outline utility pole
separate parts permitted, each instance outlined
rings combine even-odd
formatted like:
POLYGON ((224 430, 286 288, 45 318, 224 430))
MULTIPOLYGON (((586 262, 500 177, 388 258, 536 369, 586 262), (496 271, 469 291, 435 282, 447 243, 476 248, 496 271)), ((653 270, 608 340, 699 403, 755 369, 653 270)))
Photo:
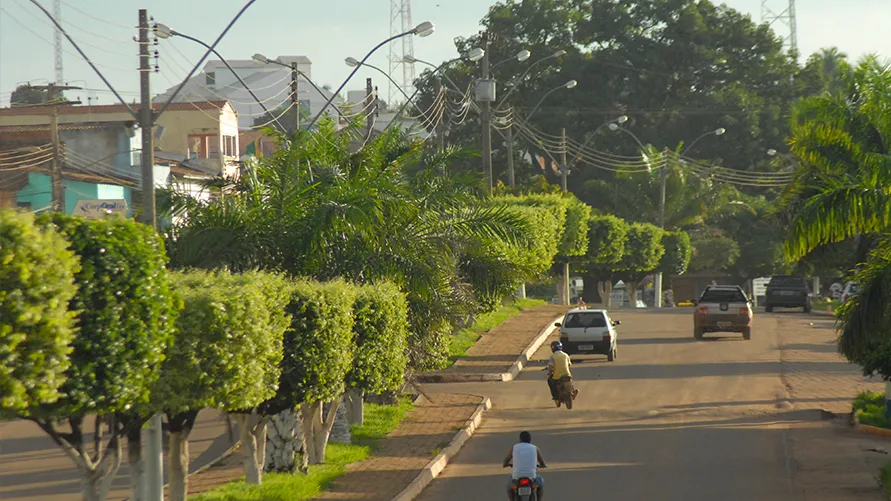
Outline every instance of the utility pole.
POLYGON ((376 102, 374 105, 374 90, 371 78, 366 78, 366 98, 365 102, 366 116, 366 138, 370 139, 373 130, 376 102))
MULTIPOLYGON (((564 193, 568 192, 567 183, 568 170, 567 159, 567 146, 566 129, 562 127, 561 134, 561 164, 560 168, 561 172, 561 188, 564 193)), ((563 287, 564 305, 570 305, 570 266, 567 257, 567 262, 564 263, 563 276, 563 287)))
POLYGON ((64 85, 58 82, 42 86, 30 86, 34 89, 46 91, 46 102, 35 106, 47 106, 51 107, 50 120, 50 130, 53 153, 50 172, 51 182, 52 211, 65 212, 65 195, 64 191, 62 147, 59 131, 58 116, 58 106, 80 104, 80 100, 67 102, 61 92, 67 90, 78 90, 82 87, 64 85))
POLYGON ((295 128, 295 132, 300 130, 301 114, 302 111, 299 100, 299 80, 298 67, 296 62, 291 62, 291 91, 292 95, 291 99, 292 103, 296 109, 295 128))
MULTIPOLYGON (((139 123, 141 134, 142 222, 157 230, 156 205, 154 183, 153 135, 154 113, 152 106, 150 79, 152 69, 151 64, 150 35, 151 29, 146 8, 138 10, 140 93, 139 123)), ((163 501, 163 472, 162 419, 161 412, 153 414, 149 422, 146 439, 145 501, 163 501)))
POLYGON ((50 126, 52 139, 53 149, 51 173, 52 211, 65 212, 64 182, 62 175, 61 141, 60 143, 58 121, 58 109, 56 105, 53 105, 50 117, 50 126))
MULTIPOLYGON (((668 176, 668 167, 666 154, 667 148, 663 150, 662 167, 660 173, 661 186, 660 189, 660 209, 659 224, 661 229, 665 230, 665 218, 666 192, 668 176)), ((662 305, 663 275, 662 271, 658 271, 655 276, 654 285, 655 298, 654 299, 654 306, 661 309, 662 305)))
MULTIPOLYGON (((435 127, 435 131, 437 138, 437 142, 438 150, 440 153, 444 152, 445 147, 444 128, 443 120, 439 120, 435 127)), ((442 83, 441 77, 437 77, 437 91, 436 95, 438 96, 445 93, 442 83)), ((442 112, 445 113, 445 110, 442 112)))
POLYGON ((482 78, 479 86, 477 90, 477 100, 483 101, 481 114, 482 132, 483 170, 487 180, 487 191, 491 196, 494 186, 492 164, 491 125, 491 103, 495 98, 495 83, 489 80, 489 73, 490 65, 489 52, 490 36, 488 31, 484 31, 481 36, 481 41, 484 54, 481 65, 482 69, 482 78))
POLYGON ((508 123, 506 130, 507 156, 508 177, 509 185, 511 188, 515 187, 514 158, 512 123, 508 123))

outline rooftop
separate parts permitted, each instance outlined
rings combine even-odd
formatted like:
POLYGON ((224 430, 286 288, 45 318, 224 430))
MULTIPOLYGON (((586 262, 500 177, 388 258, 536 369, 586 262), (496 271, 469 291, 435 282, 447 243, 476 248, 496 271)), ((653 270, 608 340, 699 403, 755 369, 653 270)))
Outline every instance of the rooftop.
MULTIPOLYGON (((129 111, 121 104, 114 105, 70 106, 61 106, 57 107, 59 115, 92 114, 102 114, 125 113, 129 111)), ((230 101, 224 100, 207 101, 203 100, 194 102, 173 102, 167 109, 172 111, 205 110, 222 109, 228 105, 230 101)), ((48 115, 52 108, 48 106, 24 106, 18 107, 0 108, 0 115, 14 116, 19 115, 48 115)), ((164 106, 164 102, 155 102, 152 106, 153 110, 159 110, 164 106)), ((140 104, 133 103, 129 105, 135 111, 139 110, 140 104)))

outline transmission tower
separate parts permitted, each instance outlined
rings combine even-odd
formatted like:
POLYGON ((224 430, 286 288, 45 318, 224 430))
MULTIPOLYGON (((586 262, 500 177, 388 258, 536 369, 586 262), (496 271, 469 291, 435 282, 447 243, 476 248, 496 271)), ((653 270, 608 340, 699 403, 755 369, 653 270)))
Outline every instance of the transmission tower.
MULTIPOLYGON (((413 56, 413 36, 406 36, 390 43, 389 52, 389 74, 410 97, 414 91, 415 70, 414 64, 405 62, 406 56, 413 56), (400 76, 398 71, 401 65, 402 71, 400 76), (401 51, 397 45, 401 42, 401 51)), ((411 0, 390 0, 390 35, 394 36, 408 31, 414 28, 411 11, 411 0)), ((391 83, 388 94, 388 104, 392 104, 401 93, 391 83)))
MULTIPOLYGON (((63 43, 61 31, 55 27, 54 32, 55 60, 55 83, 61 85, 64 83, 63 78, 63 43)), ((61 0, 53 0, 53 16, 57 22, 61 23, 61 0)))
POLYGON ((784 36, 784 45, 788 50, 797 54, 797 30, 795 0, 762 0, 761 12, 762 20, 772 26, 776 21, 780 21, 789 28, 788 36, 784 36), (785 9, 777 13, 771 8, 771 4, 781 5, 784 1, 789 1, 785 9))

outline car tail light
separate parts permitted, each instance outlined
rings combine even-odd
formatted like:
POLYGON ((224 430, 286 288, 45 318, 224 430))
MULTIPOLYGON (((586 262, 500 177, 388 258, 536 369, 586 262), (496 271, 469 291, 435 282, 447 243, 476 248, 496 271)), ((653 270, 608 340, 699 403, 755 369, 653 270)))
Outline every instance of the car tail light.
POLYGON ((752 313, 749 309, 744 307, 745 308, 740 308, 740 312, 739 310, 740 315, 744 315, 750 317, 751 317, 752 313))
POLYGON ((521 486, 525 487, 530 485, 531 483, 530 479, 526 478, 521 478, 518 483, 519 486, 521 486))
POLYGON ((608 331, 604 331, 602 335, 602 338, 604 342, 611 342, 611 333, 608 331))
POLYGON ((707 315, 709 311, 708 306, 700 306, 698 309, 698 314, 705 315, 707 315))

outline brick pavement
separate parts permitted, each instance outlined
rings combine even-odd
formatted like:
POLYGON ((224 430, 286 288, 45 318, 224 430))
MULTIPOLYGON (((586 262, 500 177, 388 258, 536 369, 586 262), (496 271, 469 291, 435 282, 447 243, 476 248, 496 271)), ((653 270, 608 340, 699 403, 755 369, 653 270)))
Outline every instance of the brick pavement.
POLYGON ((459 359, 449 368, 438 372, 443 373, 495 374, 507 372, 520 355, 534 339, 552 320, 568 311, 571 307, 559 305, 543 305, 522 311, 515 316, 508 319, 482 335, 476 344, 468 350, 466 356, 459 359))
POLYGON ((879 379, 864 378, 858 366, 849 363, 837 352, 837 335, 834 316, 822 315, 821 316, 778 318, 779 338, 783 371, 782 378, 794 406, 800 409, 821 409, 838 414, 851 412, 851 402, 858 393, 865 390, 883 391, 883 385, 879 379))
MULTIPOLYGON (((422 398, 417 401, 414 408, 388 437, 380 442, 378 449, 366 460, 349 465, 345 474, 337 479, 317 500, 344 500, 389 501, 405 488, 435 456, 439 450, 447 446, 457 432, 464 427, 483 399, 479 396, 463 394, 430 394, 432 401, 422 398)), ((191 477, 188 492, 190 496, 211 490, 226 483, 243 479, 243 472, 238 451, 237 452, 218 465, 191 477)))
POLYGON ((481 396, 462 394, 431 394, 433 401, 419 400, 416 406, 390 435, 380 443, 379 447, 369 459, 348 466, 347 473, 335 480, 331 488, 316 500, 342 500, 389 501, 402 491, 442 449, 448 445, 456 433, 464 427, 483 400, 481 396))

